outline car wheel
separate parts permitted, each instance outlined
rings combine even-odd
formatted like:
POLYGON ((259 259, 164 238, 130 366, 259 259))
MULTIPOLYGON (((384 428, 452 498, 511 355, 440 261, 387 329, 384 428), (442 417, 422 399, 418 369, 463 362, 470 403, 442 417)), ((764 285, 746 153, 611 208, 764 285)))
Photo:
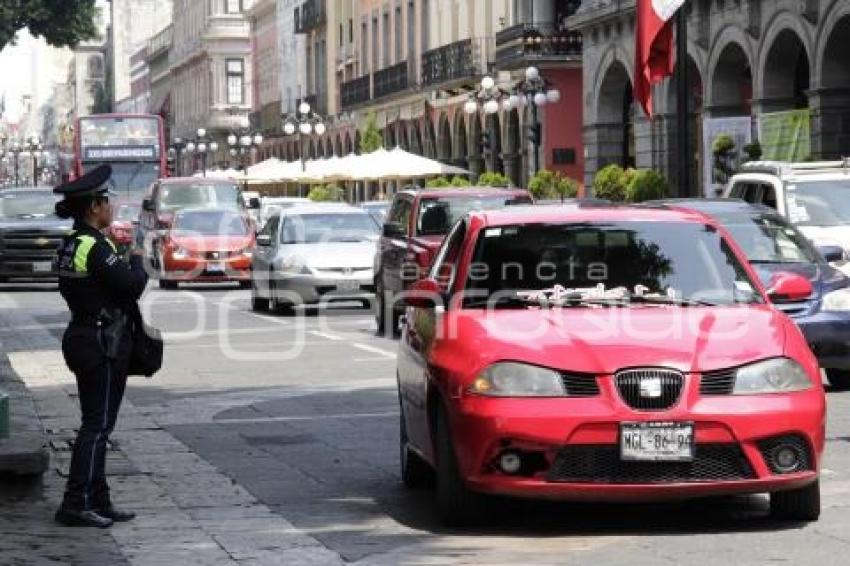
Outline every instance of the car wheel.
POLYGON ((371 310, 372 308, 372 301, 368 299, 365 299, 360 301, 363 308, 371 310))
POLYGON ((435 482, 434 471, 431 466, 410 448, 407 434, 404 414, 402 407, 400 418, 400 460, 402 481, 405 486, 412 489, 419 489, 433 487, 435 482))
POLYGON ((251 297, 251 302, 252 310, 256 312, 263 312, 268 311, 269 307, 269 300, 263 298, 259 296, 258 291, 255 286, 253 282, 251 282, 251 288, 252 292, 251 297))
POLYGON ((276 287, 271 279, 269 282, 269 295, 270 297, 269 302, 271 311, 276 314, 288 315, 292 314, 292 305, 281 301, 277 298, 276 291, 276 287))
POLYGON ((173 290, 178 288, 178 282, 166 279, 164 279, 161 275, 158 281, 159 283, 159 288, 165 290, 173 290))
POLYGON ((805 487, 793 490, 770 493, 770 512, 772 518, 781 520, 798 521, 816 521, 819 517, 821 509, 819 479, 805 487))
POLYGON ((458 465, 452 441, 447 416, 444 410, 440 409, 437 416, 435 440, 436 460, 437 503, 439 516, 444 524, 455 527, 470 526, 481 523, 484 517, 485 497, 469 490, 460 476, 458 465))
POLYGON ((376 279, 375 286, 376 290, 375 305, 375 317, 377 328, 377 335, 383 335, 386 329, 386 316, 383 285, 380 283, 380 276, 376 279))
POLYGON ((239 284, 239 288, 242 289, 251 289, 252 287, 252 282, 250 281, 240 281, 239 284))
POLYGON ((837 390, 845 390, 850 389, 850 370, 832 369, 827 369, 826 372, 830 385, 837 390))

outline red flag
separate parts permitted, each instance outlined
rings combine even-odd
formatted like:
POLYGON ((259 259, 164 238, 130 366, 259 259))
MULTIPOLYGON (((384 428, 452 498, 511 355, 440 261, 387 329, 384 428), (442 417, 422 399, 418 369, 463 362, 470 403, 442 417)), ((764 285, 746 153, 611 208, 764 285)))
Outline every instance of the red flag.
POLYGON ((673 74, 674 68, 672 19, 685 0, 637 0, 634 94, 635 99, 641 104, 647 116, 651 117, 653 113, 653 106, 651 86, 673 74))

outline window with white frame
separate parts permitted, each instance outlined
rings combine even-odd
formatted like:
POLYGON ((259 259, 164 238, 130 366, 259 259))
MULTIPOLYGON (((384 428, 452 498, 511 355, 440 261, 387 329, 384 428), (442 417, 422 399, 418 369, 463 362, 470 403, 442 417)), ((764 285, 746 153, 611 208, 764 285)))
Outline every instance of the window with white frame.
POLYGON ((244 61, 241 59, 226 59, 227 104, 243 104, 245 99, 244 86, 244 61))
POLYGON ((224 0, 225 4, 225 12, 233 14, 237 13, 241 13, 243 8, 243 0, 224 0))

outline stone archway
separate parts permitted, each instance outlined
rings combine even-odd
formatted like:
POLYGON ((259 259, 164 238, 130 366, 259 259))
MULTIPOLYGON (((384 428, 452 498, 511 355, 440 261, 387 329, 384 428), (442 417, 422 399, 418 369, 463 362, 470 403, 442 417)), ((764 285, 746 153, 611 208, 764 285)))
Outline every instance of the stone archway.
POLYGON ((467 140, 468 164, 474 180, 484 171, 484 160, 481 151, 482 147, 481 144, 482 126, 480 114, 474 113, 468 117, 468 131, 467 140))
POLYGON ((458 167, 468 168, 468 161, 467 157, 468 153, 467 130, 463 112, 457 110, 454 117, 454 137, 452 146, 454 151, 453 161, 458 167))
POLYGON ((350 132, 346 132, 344 136, 343 147, 344 155, 349 155, 354 151, 353 146, 352 138, 350 132))
POLYGON ((361 145, 361 135, 359 130, 358 129, 355 133, 353 141, 353 152, 359 155, 361 153, 360 149, 361 145))
POLYGON ((808 92, 811 84, 810 61, 809 54, 802 40, 795 31, 786 28, 777 35, 766 54, 761 74, 761 90, 760 111, 768 112, 804 108, 808 107, 808 92))
POLYGON ((410 142, 407 123, 403 122, 399 122, 398 145, 404 150, 410 152, 410 142))
POLYGON ((517 109, 513 109, 507 113, 505 122, 504 145, 503 157, 505 174, 511 179, 516 186, 523 186, 523 181, 521 153, 521 133, 519 113, 517 109))
MULTIPOLYGON (((703 167, 705 151, 703 145, 703 139, 704 85, 703 79, 696 61, 689 54, 688 61, 688 76, 690 85, 688 89, 688 113, 690 120, 689 128, 690 134, 690 148, 693 153, 690 170, 691 186, 695 194, 703 196, 703 167)), ((677 107, 677 85, 675 80, 669 80, 667 86, 666 113, 663 117, 663 130, 665 134, 667 143, 661 143, 657 149, 656 159, 662 165, 671 184, 675 188, 683 185, 678 182, 678 158, 679 154, 676 150, 678 140, 677 107)), ((691 195, 674 195, 673 196, 690 196, 691 195)))
POLYGON ((743 116, 750 115, 752 107, 753 85, 752 67, 748 56, 744 49, 736 42, 730 42, 721 51, 716 64, 712 72, 710 99, 710 112, 714 117, 731 116, 743 116))
POLYGON ((390 150, 396 147, 397 143, 396 129, 397 125, 394 123, 387 125, 384 131, 384 147, 389 150, 390 150))
POLYGON ((837 19, 831 29, 824 33, 819 52, 823 54, 820 60, 819 87, 813 90, 810 97, 810 103, 812 110, 812 154, 820 159, 838 159, 850 153, 850 9, 845 8, 846 13, 837 19))
POLYGON ((434 159, 438 159, 436 138, 433 125, 430 119, 426 118, 422 119, 421 123, 422 131, 422 139, 423 155, 429 158, 434 159))
POLYGON ((344 152, 343 146, 342 137, 338 135, 334 137, 334 155, 341 157, 344 155, 343 150, 344 152))
POLYGON ((325 157, 328 158, 334 156, 334 149, 333 140, 329 136, 325 138, 325 157))
POLYGON ((500 173, 504 171, 502 156, 502 130, 500 117, 498 113, 486 115, 486 130, 483 132, 488 136, 490 149, 489 152, 485 152, 485 158, 487 165, 487 169, 492 172, 498 172, 500 173))
POLYGON ((636 162, 635 140, 634 129, 635 107, 630 77, 625 67, 621 62, 614 60, 605 72, 601 81, 597 97, 597 125, 598 165, 597 170, 609 164, 617 164, 624 167, 634 167, 636 162))
POLYGON ((437 143, 437 159, 443 162, 447 163, 451 162, 453 158, 451 132, 447 115, 445 113, 440 116, 439 121, 437 143))
POLYGON ((418 155, 424 155, 424 151, 420 129, 415 122, 409 123, 409 151, 418 155))

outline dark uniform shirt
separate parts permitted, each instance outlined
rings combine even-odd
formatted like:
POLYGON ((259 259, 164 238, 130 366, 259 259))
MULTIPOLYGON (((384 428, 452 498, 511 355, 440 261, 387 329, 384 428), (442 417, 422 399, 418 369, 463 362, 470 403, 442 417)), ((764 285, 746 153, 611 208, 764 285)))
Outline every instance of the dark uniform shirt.
POLYGON ((74 319, 82 322, 95 320, 104 310, 111 311, 119 308, 126 313, 144 291, 148 278, 144 269, 141 256, 131 256, 128 264, 117 255, 114 245, 101 232, 82 222, 76 222, 72 232, 64 238, 58 257, 59 279, 59 291, 67 303, 74 319))

